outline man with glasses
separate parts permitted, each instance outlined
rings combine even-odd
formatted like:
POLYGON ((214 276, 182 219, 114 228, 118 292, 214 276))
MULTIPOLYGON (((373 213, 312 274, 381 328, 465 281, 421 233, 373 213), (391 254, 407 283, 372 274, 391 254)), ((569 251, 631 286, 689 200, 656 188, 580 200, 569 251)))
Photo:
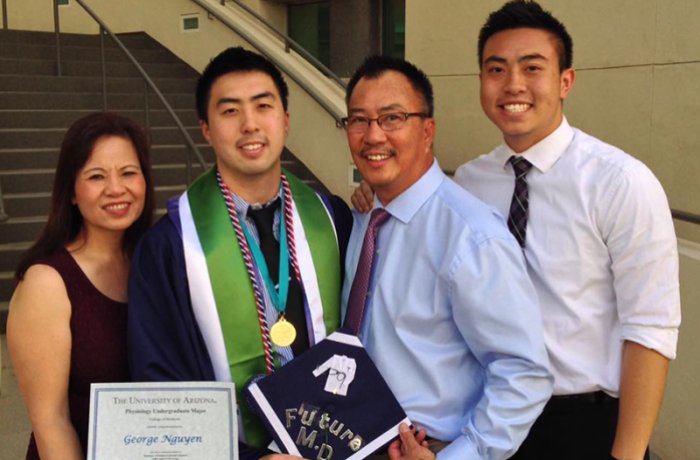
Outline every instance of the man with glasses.
POLYGON ((356 214, 348 250, 343 297, 345 325, 357 334, 412 422, 426 432, 415 437, 405 424, 401 429, 402 442, 393 442, 386 454, 392 459, 431 459, 439 450, 441 459, 503 459, 514 453, 551 394, 551 382, 535 293, 527 274, 520 249, 498 214, 451 181, 442 172, 432 152, 435 129, 432 88, 424 73, 408 62, 384 57, 374 57, 367 59, 350 80, 346 95, 348 117, 343 120, 352 157, 363 177, 375 189, 374 209, 369 215, 356 214))

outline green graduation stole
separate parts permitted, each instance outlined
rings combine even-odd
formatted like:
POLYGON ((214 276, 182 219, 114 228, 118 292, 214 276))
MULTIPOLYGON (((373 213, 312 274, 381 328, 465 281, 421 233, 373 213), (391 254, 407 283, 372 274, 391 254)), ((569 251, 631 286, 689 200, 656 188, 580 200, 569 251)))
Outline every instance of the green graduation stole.
MULTIPOLYGON (((198 236, 205 258, 223 334, 225 347, 232 379, 236 387, 236 393, 247 443, 255 448, 265 448, 270 439, 262 425, 243 401, 243 389, 252 377, 266 373, 263 345, 252 284, 244 262, 242 253, 216 180, 216 168, 211 168, 190 186, 187 195, 198 236)), ((339 249, 333 223, 321 200, 312 189, 290 173, 285 171, 295 205, 304 229, 315 269, 323 310, 323 318, 327 335, 338 328, 340 321, 340 295, 341 289, 339 249)))

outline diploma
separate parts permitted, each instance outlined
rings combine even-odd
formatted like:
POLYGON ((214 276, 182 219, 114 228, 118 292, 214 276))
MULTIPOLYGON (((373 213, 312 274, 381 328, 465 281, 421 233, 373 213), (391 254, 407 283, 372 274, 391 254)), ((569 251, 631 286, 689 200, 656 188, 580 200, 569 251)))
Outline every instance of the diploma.
POLYGON ((145 459, 170 460, 194 459, 223 460, 238 460, 236 403, 233 383, 219 382, 166 382, 162 383, 133 383, 91 384, 88 449, 87 460, 145 459))

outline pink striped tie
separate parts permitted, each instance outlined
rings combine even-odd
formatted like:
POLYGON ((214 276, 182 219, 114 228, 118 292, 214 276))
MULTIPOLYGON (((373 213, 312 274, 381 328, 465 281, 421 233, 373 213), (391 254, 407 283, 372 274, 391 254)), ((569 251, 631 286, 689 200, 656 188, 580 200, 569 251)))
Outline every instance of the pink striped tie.
POLYGON ((349 297, 348 306, 345 321, 345 325, 349 326, 352 332, 357 336, 359 333, 364 311, 375 252, 376 239, 380 226, 387 221, 390 215, 384 208, 378 208, 372 211, 364 239, 349 297))

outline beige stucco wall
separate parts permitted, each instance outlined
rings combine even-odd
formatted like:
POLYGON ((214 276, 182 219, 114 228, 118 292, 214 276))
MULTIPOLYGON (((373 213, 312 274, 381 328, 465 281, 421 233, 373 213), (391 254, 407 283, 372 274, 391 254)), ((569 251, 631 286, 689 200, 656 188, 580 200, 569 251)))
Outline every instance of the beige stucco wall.
MULTIPOLYGON (((700 3, 696 0, 591 0, 584 2, 561 0, 542 0, 541 4, 565 23, 574 39, 574 65, 577 70, 577 80, 573 91, 566 103, 566 114, 573 125, 622 148, 645 162, 656 174, 666 189, 672 207, 700 215, 700 160, 696 154, 700 149, 700 34, 700 3)), ((479 29, 489 12, 499 7, 503 0, 406 0, 406 57, 427 71, 435 86, 438 129, 436 150, 444 168, 453 169, 464 162, 490 150, 501 138, 482 113, 479 105, 476 43, 479 29)), ((698 241, 696 232, 679 226, 679 235, 698 241)))
MULTIPOLYGON (((199 12, 200 8, 191 1, 153 0, 121 0, 117 1, 85 0, 88 7, 95 9, 102 16, 109 18, 109 28, 119 32, 142 31, 144 23, 157 24, 167 27, 168 23, 159 13, 175 13, 178 20, 179 15, 199 12), (129 10, 134 14, 123 14, 129 10), (146 11, 150 14, 140 14, 146 11), (155 10, 159 14, 152 14, 155 10)), ((54 26, 52 0, 6 0, 8 13, 8 27, 14 29, 52 31, 54 26)), ((97 28, 93 23, 84 20, 87 14, 71 0, 68 5, 60 6, 61 31, 84 33, 95 33, 97 28)), ((243 3, 263 16, 279 30, 285 32, 287 27, 286 20, 286 9, 284 5, 266 0, 243 0, 243 3)), ((3 13, 0 9, 0 19, 3 13)))
POLYGON ((7 14, 7 21, 9 29, 40 30, 53 30, 53 12, 51 7, 51 3, 44 0, 25 0, 21 1, 15 0, 6 0, 7 14))
POLYGON ((268 21, 275 26, 276 29, 281 32, 286 33, 287 29, 287 10, 285 5, 269 0, 242 0, 245 4, 256 11, 268 21))

